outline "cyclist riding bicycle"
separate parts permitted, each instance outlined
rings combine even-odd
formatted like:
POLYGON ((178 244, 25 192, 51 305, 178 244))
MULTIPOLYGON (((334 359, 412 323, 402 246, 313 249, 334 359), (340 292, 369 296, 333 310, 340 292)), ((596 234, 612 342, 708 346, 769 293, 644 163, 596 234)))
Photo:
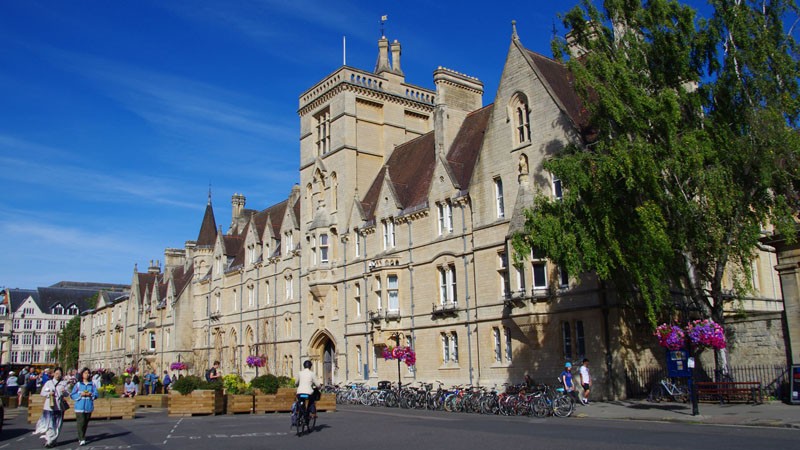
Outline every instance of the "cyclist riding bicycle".
POLYGON ((303 364, 304 369, 299 372, 296 383, 297 389, 296 394, 297 400, 303 402, 304 417, 307 424, 309 421, 309 413, 315 401, 315 389, 313 388, 320 386, 314 374, 311 370, 312 365, 311 361, 307 360, 303 364))

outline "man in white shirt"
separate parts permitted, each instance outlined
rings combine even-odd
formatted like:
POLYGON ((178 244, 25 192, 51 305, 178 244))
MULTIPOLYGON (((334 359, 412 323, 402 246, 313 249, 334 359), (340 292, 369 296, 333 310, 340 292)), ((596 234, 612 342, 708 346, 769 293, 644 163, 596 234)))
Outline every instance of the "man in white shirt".
POLYGON ((592 383, 588 367, 589 361, 588 359, 584 358, 582 362, 582 366, 580 368, 581 382, 584 392, 581 401, 584 405, 588 405, 589 401, 588 399, 592 383))

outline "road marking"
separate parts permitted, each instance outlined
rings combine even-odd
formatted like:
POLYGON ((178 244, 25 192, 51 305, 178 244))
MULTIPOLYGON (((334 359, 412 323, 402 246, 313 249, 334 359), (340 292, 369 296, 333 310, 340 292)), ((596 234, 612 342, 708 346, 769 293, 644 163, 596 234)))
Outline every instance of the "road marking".
POLYGON ((373 415, 384 415, 388 416, 397 417, 417 419, 423 420, 456 421, 460 419, 454 418, 448 418, 429 416, 419 416, 409 415, 397 413, 392 413, 380 412, 372 410, 368 411, 364 411, 353 409, 354 410, 347 409, 349 410, 339 410, 339 412, 343 412, 345 413, 349 412, 362 413, 373 415))

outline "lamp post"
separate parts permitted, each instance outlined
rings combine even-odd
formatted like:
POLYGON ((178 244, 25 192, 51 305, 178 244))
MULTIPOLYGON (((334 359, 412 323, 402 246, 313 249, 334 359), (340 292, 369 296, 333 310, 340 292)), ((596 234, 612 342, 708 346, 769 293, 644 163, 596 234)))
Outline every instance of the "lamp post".
MULTIPOLYGON (((399 358, 397 360, 398 386, 398 391, 400 390, 402 386, 401 379, 401 368, 400 364, 401 362, 399 358)), ((396 340, 397 347, 399 350, 400 344, 400 333, 398 332, 394 332, 390 337, 396 340)))

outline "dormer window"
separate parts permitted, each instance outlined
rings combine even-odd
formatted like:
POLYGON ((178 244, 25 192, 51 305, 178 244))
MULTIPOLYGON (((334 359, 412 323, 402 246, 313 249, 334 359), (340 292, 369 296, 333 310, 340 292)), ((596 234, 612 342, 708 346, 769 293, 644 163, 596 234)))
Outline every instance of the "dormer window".
POLYGON ((52 309, 52 314, 57 315, 63 315, 64 313, 64 307, 59 303, 60 304, 56 304, 52 309))
POLYGON ((316 124, 316 138, 317 154, 320 156, 327 154, 331 150, 330 145, 330 110, 327 108, 315 116, 316 124))
POLYGON ((77 315, 79 314, 79 310, 77 306, 75 304, 71 304, 67 309, 67 314, 70 315, 77 315))
POLYGON ((516 93, 512 98, 509 107, 509 113, 512 118, 514 125, 514 142, 515 146, 518 146, 531 142, 530 115, 530 110, 528 104, 527 97, 521 93, 516 93))

